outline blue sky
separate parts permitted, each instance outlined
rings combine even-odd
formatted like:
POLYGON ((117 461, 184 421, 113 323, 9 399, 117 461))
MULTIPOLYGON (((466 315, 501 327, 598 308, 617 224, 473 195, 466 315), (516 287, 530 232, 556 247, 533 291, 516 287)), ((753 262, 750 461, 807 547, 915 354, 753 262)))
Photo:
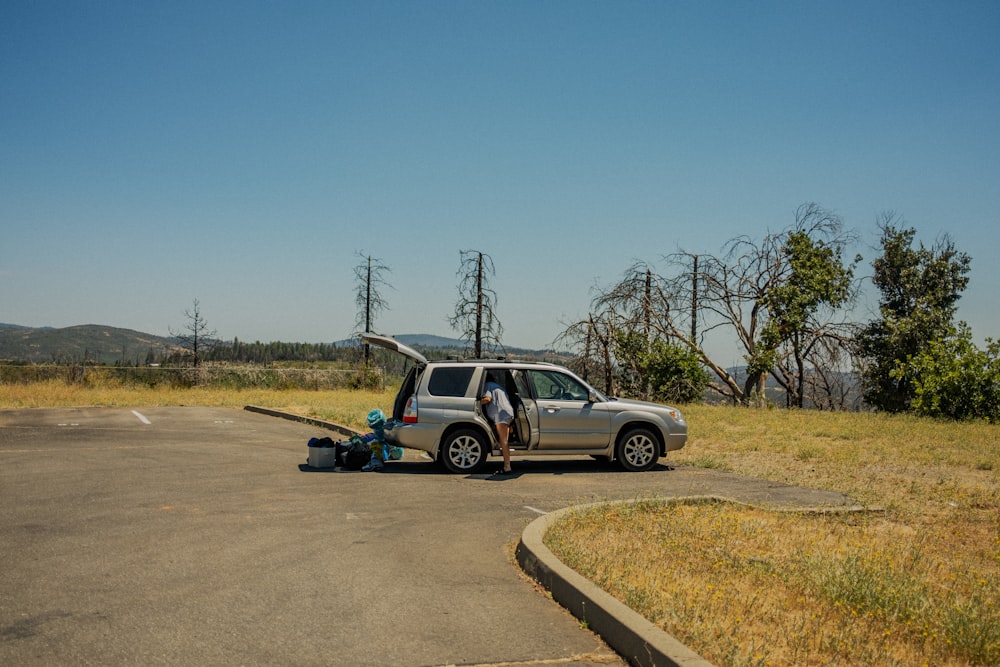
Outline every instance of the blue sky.
MULTIPOLYGON (((210 326, 226 339, 320 342, 344 338, 354 330, 357 254, 371 254, 390 267, 387 311, 376 322, 381 332, 454 334, 447 322, 458 296, 459 251, 476 248, 493 256, 499 312, 508 346, 542 347, 587 311, 595 285, 610 285, 636 260, 663 267, 662 257, 677 250, 717 254, 726 241, 742 234, 757 238, 792 224, 796 207, 811 201, 836 212, 859 236, 865 274, 877 252, 877 215, 895 210, 928 246, 944 233, 973 258, 971 281, 958 310, 980 340, 1000 334, 1000 273, 994 271, 1000 232, 1000 2, 183 2, 59 2, 7 0, 0 9, 0 322, 40 327, 98 323, 162 334, 181 328, 195 298, 210 326)), ((872 294, 860 306, 858 319, 869 319, 878 299, 872 294)))

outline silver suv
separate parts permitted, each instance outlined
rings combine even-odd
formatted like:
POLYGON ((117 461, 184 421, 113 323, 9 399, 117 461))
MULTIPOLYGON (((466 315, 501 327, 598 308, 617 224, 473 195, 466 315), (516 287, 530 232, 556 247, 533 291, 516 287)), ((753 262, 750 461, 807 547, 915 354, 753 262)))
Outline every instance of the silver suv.
POLYGON ((564 367, 548 363, 500 360, 428 361, 423 355, 391 338, 365 333, 359 335, 365 342, 404 354, 415 362, 405 378, 394 401, 392 419, 385 429, 385 438, 390 444, 424 451, 453 473, 474 473, 482 470, 490 454, 500 454, 496 433, 480 402, 488 373, 501 378, 517 414, 508 440, 512 455, 527 453, 534 455, 586 455, 605 460, 615 460, 627 471, 646 471, 655 465, 659 457, 685 446, 688 428, 679 410, 659 404, 606 397, 564 367))

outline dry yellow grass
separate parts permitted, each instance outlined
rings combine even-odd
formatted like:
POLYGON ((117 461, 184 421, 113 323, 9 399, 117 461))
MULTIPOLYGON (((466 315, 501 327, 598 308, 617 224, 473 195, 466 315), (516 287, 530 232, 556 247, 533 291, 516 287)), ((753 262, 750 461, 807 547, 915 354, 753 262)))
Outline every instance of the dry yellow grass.
POLYGON ((310 390, 226 389, 209 387, 178 388, 167 386, 150 387, 105 385, 96 387, 65 383, 62 379, 28 384, 0 384, 0 408, 25 408, 71 406, 119 406, 123 407, 181 405, 193 405, 239 408, 249 405, 288 410, 296 414, 328 420, 360 430, 367 430, 366 415, 372 408, 379 407, 388 412, 396 391, 387 392, 343 389, 314 391, 310 390))
POLYGON ((860 515, 828 516, 783 513, 720 503, 682 505, 649 500, 633 507, 609 506, 575 514, 549 531, 546 543, 567 563, 719 665, 1000 665, 1000 427, 978 424, 958 424, 899 416, 759 410, 690 406, 685 410, 692 432, 687 448, 670 456, 675 463, 722 468, 767 479, 841 491, 870 506, 882 506, 886 511, 860 515))

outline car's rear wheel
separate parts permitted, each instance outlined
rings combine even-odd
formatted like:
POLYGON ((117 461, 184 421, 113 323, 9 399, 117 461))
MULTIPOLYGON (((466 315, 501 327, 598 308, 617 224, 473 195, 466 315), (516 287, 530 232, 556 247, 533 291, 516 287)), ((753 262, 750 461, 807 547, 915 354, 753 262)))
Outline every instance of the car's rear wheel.
POLYGON ((439 455, 442 465, 450 472, 460 474, 469 474, 478 472, 485 466, 490 452, 483 435, 472 429, 461 429, 452 433, 445 439, 439 455))
POLYGON ((655 465, 659 457, 659 444, 654 434, 646 428, 635 428, 624 434, 619 440, 616 447, 616 458, 619 463, 626 471, 637 472, 648 470, 655 465))

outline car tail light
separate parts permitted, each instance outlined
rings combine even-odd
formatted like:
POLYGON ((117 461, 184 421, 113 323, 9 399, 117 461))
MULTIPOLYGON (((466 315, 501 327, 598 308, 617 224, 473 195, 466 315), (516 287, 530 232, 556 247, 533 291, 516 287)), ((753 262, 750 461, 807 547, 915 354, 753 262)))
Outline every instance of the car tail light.
POLYGON ((418 423, 418 411, 417 400, 415 396, 411 396, 408 400, 404 409, 402 422, 407 423, 418 423))

